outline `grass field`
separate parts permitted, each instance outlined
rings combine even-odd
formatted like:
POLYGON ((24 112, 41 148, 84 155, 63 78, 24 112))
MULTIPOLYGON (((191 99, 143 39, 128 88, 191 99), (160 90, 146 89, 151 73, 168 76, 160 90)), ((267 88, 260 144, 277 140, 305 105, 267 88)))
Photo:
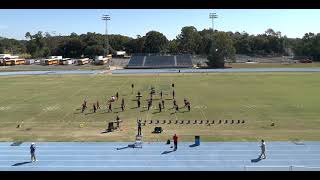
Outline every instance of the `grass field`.
POLYGON ((231 64, 226 64, 226 66, 234 68, 318 68, 320 67, 320 63, 293 63, 289 64, 275 63, 259 63, 255 64, 243 63, 233 63, 231 64))
MULTIPOLYGON (((182 141, 189 141, 194 139, 194 135, 200 135, 203 141, 255 141, 264 137, 267 141, 276 140, 320 140, 320 95, 320 73, 213 73, 211 74, 172 74, 150 75, 76 75, 4 76, 0 77, 0 141, 133 141, 136 133, 136 120, 139 116, 144 120, 206 120, 229 120, 228 124, 213 124, 209 126, 202 124, 161 124, 157 125, 148 123, 142 127, 145 141, 162 141, 172 137, 175 132, 182 141), (171 82, 175 83, 175 88, 178 105, 183 106, 183 98, 188 98, 191 103, 191 113, 181 108, 181 112, 173 113, 172 100, 165 100, 165 111, 158 114, 158 109, 153 109, 145 112, 146 108, 136 109, 135 94, 131 94, 131 83, 135 84, 134 92, 141 91, 143 96, 142 106, 146 105, 146 98, 151 85, 169 95, 164 95, 165 99, 171 99, 171 82), (117 92, 120 94, 120 98, 125 97, 126 107, 125 112, 119 112, 120 100, 113 104, 113 113, 106 113, 106 100, 117 92), (100 133, 105 130, 107 122, 115 119, 118 114, 123 121, 122 130, 109 133, 100 133), (93 103, 98 99, 102 108, 94 114, 88 111, 81 113, 80 108, 83 101, 87 97, 90 110, 93 103), (154 126, 162 126, 165 131, 161 134, 151 134, 154 126), (245 120, 245 124, 230 124, 230 119, 239 120, 245 120), (22 124, 22 128, 16 128, 17 124, 22 124), (270 126, 271 122, 275 122, 275 127, 270 126), (84 126, 80 127, 81 122, 84 126)), ((158 99, 152 104, 157 107, 158 99)))

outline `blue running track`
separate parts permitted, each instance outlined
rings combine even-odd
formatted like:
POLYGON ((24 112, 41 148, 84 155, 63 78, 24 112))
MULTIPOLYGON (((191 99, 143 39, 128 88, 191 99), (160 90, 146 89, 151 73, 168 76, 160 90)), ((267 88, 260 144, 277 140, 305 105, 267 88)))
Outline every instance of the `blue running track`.
POLYGON ((193 142, 183 142, 179 143, 177 151, 172 151, 171 145, 157 142, 143 144, 143 148, 134 148, 127 146, 133 143, 103 142, 40 142, 36 143, 37 149, 36 153, 38 162, 30 163, 30 157, 29 150, 30 142, 14 145, 9 142, 2 142, 0 145, 0 171, 244 171, 267 170, 296 171, 303 170, 320 171, 320 142, 305 142, 301 143, 285 142, 267 142, 266 150, 267 159, 258 160, 261 145, 257 142, 202 142, 200 146, 192 146, 193 142))

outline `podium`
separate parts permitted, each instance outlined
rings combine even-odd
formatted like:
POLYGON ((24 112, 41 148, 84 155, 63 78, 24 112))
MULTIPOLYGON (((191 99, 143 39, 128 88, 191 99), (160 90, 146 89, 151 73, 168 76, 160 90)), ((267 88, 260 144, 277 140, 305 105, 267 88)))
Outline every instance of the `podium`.
POLYGON ((142 148, 143 141, 142 140, 142 136, 141 135, 137 135, 135 140, 134 147, 135 148, 142 148))

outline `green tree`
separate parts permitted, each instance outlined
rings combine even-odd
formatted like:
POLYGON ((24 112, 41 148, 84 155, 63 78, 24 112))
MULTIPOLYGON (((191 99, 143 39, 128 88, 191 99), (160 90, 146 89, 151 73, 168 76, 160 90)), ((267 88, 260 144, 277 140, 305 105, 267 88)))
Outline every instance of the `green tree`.
POLYGON ((161 33, 156 31, 151 31, 147 33, 145 37, 144 50, 145 52, 150 53, 157 53, 164 52, 167 50, 168 42, 167 38, 161 33))
POLYGON ((87 57, 94 58, 96 56, 102 56, 104 53, 104 49, 102 45, 93 45, 91 46, 87 46, 84 51, 84 55, 87 57))
POLYGON ((234 61, 235 59, 235 49, 233 45, 233 42, 229 34, 224 32, 215 32, 212 45, 210 51, 210 52, 207 58, 208 60, 207 64, 209 67, 216 68, 223 68, 226 60, 229 60, 234 61))
POLYGON ((179 48, 180 52, 185 53, 190 53, 194 54, 197 52, 199 45, 201 42, 201 37, 198 32, 196 28, 192 26, 186 26, 188 27, 183 27, 180 34, 177 36, 177 40, 179 44, 179 48))
POLYGON ((168 51, 171 53, 178 53, 179 52, 178 45, 179 47, 177 40, 174 39, 174 40, 169 41, 168 46, 168 51))
POLYGON ((74 58, 78 58, 82 56, 84 52, 85 46, 85 45, 80 39, 76 38, 72 38, 72 39, 67 40, 60 49, 63 49, 63 56, 65 57, 74 58))

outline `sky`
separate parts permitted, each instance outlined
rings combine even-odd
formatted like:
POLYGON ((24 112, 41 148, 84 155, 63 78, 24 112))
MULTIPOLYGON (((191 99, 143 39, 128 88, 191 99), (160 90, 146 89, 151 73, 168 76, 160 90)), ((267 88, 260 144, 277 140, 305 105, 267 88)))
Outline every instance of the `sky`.
POLYGON ((105 33, 105 23, 100 19, 103 14, 109 14, 111 19, 108 23, 108 34, 120 34, 135 38, 138 35, 144 36, 149 31, 153 30, 161 32, 170 40, 174 39, 181 32, 181 28, 185 26, 193 26, 200 30, 211 28, 212 24, 211 19, 209 19, 209 13, 214 12, 219 16, 214 21, 214 29, 221 31, 225 31, 240 32, 245 31, 250 34, 260 34, 264 33, 266 29, 271 28, 280 32, 290 38, 301 38, 307 32, 319 33, 320 29, 320 10, 304 9, 297 10, 283 9, 274 10, 270 9, 214 9, 150 9, 60 9, 26 9, 22 10, 8 9, 4 10, 0 9, 0 36, 3 37, 19 39, 25 39, 25 33, 29 32, 33 34, 39 31, 48 32, 53 35, 69 35, 73 32, 80 34, 90 32, 105 33))

